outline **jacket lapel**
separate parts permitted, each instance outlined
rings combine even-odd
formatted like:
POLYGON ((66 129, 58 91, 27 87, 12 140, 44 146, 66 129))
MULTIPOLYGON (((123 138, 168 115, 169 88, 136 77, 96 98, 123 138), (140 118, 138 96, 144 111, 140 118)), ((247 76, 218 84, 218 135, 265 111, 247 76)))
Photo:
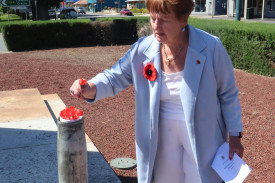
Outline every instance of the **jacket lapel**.
POLYGON ((160 96, 161 76, 161 70, 160 51, 160 43, 154 39, 153 40, 151 44, 148 48, 148 49, 144 51, 144 53, 147 57, 148 58, 147 60, 143 62, 144 68, 148 63, 152 63, 157 71, 157 77, 155 81, 153 81, 147 80, 148 84, 149 84, 150 100, 150 109, 151 115, 150 113, 151 123, 151 136, 153 132, 154 134, 156 129, 157 131, 159 112, 160 96))
POLYGON ((182 104, 184 111, 186 124, 189 138, 194 157, 194 158, 197 163, 196 148, 194 122, 195 105, 202 73, 206 58, 201 52, 201 51, 205 49, 206 45, 204 41, 197 32, 198 31, 188 24, 189 32, 189 45, 187 53, 184 74, 183 84, 181 90, 181 98, 182 104))
MULTIPOLYGON (((150 165, 154 165, 154 162, 156 154, 158 141, 158 130, 159 112, 160 100, 161 72, 160 49, 160 43, 154 39, 153 39, 152 43, 144 53, 147 57, 148 58, 147 60, 143 62, 144 67, 149 63, 153 64, 157 72, 157 77, 155 81, 151 81, 147 80, 149 88, 150 102, 150 132, 150 153, 149 157, 150 165)), ((148 173, 148 180, 151 180, 152 176, 153 166, 150 166, 148 173)))

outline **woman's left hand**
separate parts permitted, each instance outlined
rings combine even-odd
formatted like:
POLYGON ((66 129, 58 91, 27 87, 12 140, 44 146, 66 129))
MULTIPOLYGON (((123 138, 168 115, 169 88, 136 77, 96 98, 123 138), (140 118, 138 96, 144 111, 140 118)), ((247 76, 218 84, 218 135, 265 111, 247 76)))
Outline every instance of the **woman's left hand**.
POLYGON ((232 160, 235 152, 239 157, 241 157, 242 159, 243 155, 244 149, 242 145, 239 137, 237 136, 230 136, 229 139, 229 159, 232 160))

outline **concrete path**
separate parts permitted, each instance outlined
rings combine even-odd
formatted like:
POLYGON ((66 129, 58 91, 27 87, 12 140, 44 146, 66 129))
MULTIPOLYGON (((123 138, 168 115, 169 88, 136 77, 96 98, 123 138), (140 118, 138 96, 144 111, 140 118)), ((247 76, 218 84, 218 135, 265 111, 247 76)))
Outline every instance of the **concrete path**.
POLYGON ((4 39, 2 35, 2 33, 0 33, 0 53, 8 53, 8 50, 5 44, 4 39))
MULTIPOLYGON (((17 182, 17 183, 34 182, 38 183, 53 182, 58 182, 57 155, 57 131, 56 120, 61 110, 65 108, 65 105, 61 99, 56 94, 48 95, 41 95, 37 89, 22 89, 24 90, 4 91, 0 92, 0 114, 1 118, 0 123, 0 183, 17 182)), ((105 182, 112 183, 120 183, 120 181, 109 165, 86 134, 88 168, 89 182, 101 183, 105 182)))

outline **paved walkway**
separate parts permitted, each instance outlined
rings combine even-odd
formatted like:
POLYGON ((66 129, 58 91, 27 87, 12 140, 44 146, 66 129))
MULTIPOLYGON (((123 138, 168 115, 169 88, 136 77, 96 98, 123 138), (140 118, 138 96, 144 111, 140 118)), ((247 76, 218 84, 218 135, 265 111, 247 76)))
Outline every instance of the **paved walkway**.
MULTIPOLYGON (((38 89, 21 89, 23 90, 3 91, 0 92, 0 112, 1 116, 0 121, 0 183, 16 182, 20 183, 31 182, 41 183, 50 182, 58 182, 57 153, 57 131, 56 120, 61 110, 65 108, 65 105, 61 99, 56 94, 46 95, 40 95, 38 89)), ((89 182, 102 183, 121 183, 117 176, 86 134, 88 168, 89 182)))
POLYGON ((1 32, 0 34, 0 53, 7 53, 8 51, 7 47, 6 46, 1 32))

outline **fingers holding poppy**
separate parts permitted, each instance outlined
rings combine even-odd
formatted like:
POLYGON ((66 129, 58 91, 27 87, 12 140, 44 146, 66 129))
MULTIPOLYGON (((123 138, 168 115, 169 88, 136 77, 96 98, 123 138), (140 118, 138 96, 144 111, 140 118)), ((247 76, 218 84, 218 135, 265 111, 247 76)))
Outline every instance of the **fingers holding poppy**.
POLYGON ((85 99, 81 93, 80 91, 74 90, 71 89, 70 92, 72 96, 78 99, 82 99, 85 100, 85 99), (72 92, 73 90, 73 94, 72 92))
POLYGON ((70 93, 72 96, 76 98, 85 100, 85 97, 83 97, 82 92, 82 88, 80 84, 79 85, 79 80, 75 80, 70 89, 70 93))
POLYGON ((71 87, 70 90, 71 95, 76 98, 84 100, 89 99, 95 99, 96 95, 96 87, 93 83, 89 82, 89 84, 86 80, 82 79, 75 80, 71 87))
POLYGON ((82 94, 84 98, 89 99, 95 99, 96 95, 96 86, 92 83, 86 83, 83 88, 82 87, 81 94, 82 94))
POLYGON ((77 99, 86 100, 86 98, 82 95, 80 93, 77 97, 79 98, 77 99))

